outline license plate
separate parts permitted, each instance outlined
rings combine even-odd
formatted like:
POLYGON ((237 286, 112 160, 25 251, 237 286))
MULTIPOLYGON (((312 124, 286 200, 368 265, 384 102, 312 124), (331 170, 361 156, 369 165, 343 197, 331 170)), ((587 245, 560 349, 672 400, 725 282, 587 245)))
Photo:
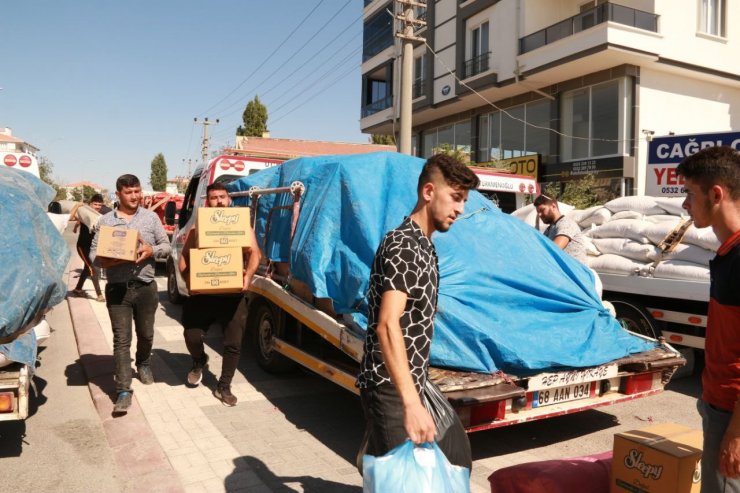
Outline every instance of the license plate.
POLYGON ((562 403, 586 398, 590 396, 591 382, 571 385, 536 391, 532 393, 532 407, 534 408, 562 403))

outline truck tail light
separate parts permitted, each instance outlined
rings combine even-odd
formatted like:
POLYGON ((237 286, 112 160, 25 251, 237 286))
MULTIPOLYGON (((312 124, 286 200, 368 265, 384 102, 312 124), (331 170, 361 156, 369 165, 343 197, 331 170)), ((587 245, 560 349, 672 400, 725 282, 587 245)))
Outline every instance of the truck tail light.
POLYGON ((506 399, 498 401, 482 404, 471 408, 470 413, 470 425, 473 426, 480 424, 494 422, 492 421, 503 419, 505 415, 506 405, 506 399))
POLYGON ((14 411, 14 396, 13 392, 0 392, 0 413, 8 413, 14 411))
POLYGON ((652 390, 655 386, 656 381, 660 383, 660 372, 651 372, 649 373, 645 373, 629 376, 624 380, 622 393, 629 395, 652 390))

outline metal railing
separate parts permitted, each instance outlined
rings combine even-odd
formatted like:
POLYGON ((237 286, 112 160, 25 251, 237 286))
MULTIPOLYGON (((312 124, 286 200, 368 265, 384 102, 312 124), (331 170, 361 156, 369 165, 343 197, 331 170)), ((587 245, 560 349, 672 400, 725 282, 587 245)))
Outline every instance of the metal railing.
POLYGON ((463 74, 463 78, 467 78, 478 74, 487 71, 489 68, 489 61, 491 52, 487 52, 482 54, 468 60, 464 61, 463 74))
POLYGON ((392 106, 393 102, 393 96, 387 96, 386 98, 380 99, 362 107, 361 112, 361 117, 364 118, 378 112, 383 110, 392 106))
POLYGON ((613 3, 604 3, 536 32, 519 39, 519 54, 523 54, 595 26, 602 23, 609 21, 653 32, 658 32, 658 15, 613 3))

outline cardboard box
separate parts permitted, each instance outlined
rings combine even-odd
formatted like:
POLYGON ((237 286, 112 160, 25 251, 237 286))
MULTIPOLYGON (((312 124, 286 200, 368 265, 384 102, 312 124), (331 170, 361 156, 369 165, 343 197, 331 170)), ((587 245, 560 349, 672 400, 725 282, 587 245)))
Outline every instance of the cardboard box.
POLYGON ((241 247, 191 249, 189 262, 190 278, 189 291, 194 294, 207 294, 236 293, 241 292, 243 285, 243 256, 241 247))
POLYGON ((128 229, 101 225, 97 234, 97 245, 96 256, 105 258, 132 261, 137 260, 137 251, 139 247, 139 231, 134 229, 128 229))
POLYGON ((660 424, 615 435, 612 468, 611 493, 637 492, 662 493, 699 493, 701 484, 700 463, 702 452, 702 432, 676 424, 660 424))
POLYGON ((246 247, 251 246, 250 223, 250 209, 245 207, 216 208, 200 207, 197 212, 196 227, 198 248, 231 247, 246 247))

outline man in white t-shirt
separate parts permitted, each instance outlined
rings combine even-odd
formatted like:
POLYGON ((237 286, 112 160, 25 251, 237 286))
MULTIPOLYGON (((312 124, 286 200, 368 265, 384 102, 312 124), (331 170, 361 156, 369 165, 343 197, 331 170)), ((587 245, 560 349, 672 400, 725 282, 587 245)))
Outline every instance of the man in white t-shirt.
POLYGON ((548 227, 543 233, 549 238, 559 247, 574 258, 582 263, 586 264, 586 251, 585 246, 580 228, 575 222, 565 216, 559 211, 558 201, 544 194, 540 194, 535 200, 534 203, 538 216, 548 227))

